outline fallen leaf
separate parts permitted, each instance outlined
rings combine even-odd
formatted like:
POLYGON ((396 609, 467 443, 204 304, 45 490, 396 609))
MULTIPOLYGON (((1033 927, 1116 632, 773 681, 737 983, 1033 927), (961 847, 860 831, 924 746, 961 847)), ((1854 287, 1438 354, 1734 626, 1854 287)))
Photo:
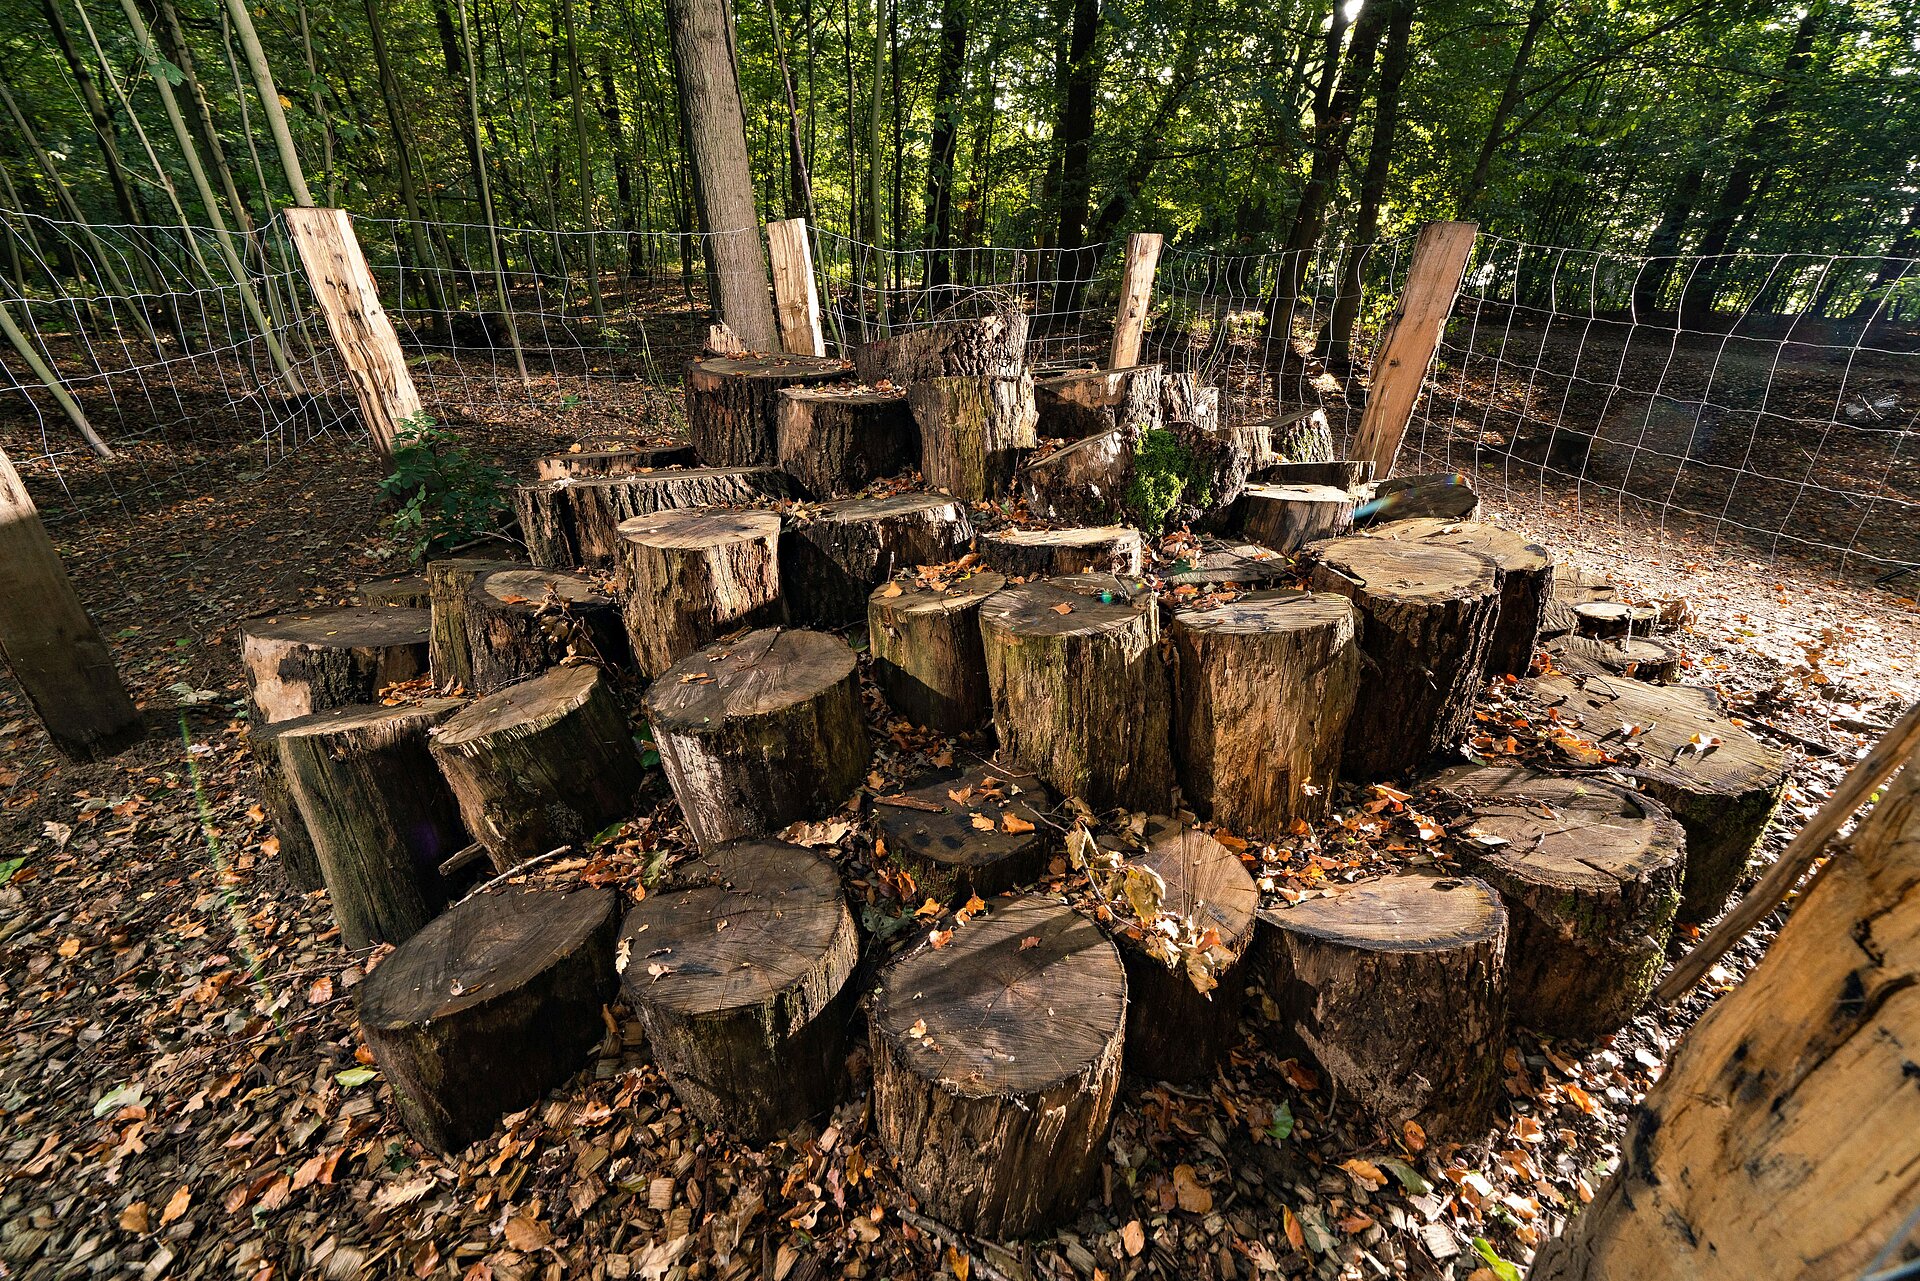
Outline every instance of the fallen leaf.
POLYGON ((504 1235, 509 1245, 516 1250, 529 1253, 542 1249, 552 1242, 552 1234, 545 1224, 524 1212, 509 1219, 504 1228, 504 1235))
POLYGON ((1212 1211, 1213 1199, 1210 1191, 1199 1181, 1195 1170, 1191 1165, 1179 1164, 1173 1170, 1173 1184, 1177 1203, 1183 1211, 1203 1215, 1212 1211))
POLYGON ((159 1226, 164 1227, 179 1219, 185 1214, 191 1203, 192 1197, 191 1188, 183 1183, 171 1196, 162 1211, 159 1226))
POLYGON ((1053 612, 1060 615, 1069 615, 1073 610, 1072 604, 1063 602, 1052 607, 1053 612))
POLYGON ((1005 832, 1011 834, 1021 834, 1032 833, 1035 829, 1035 825, 1014 815, 1011 811, 1004 811, 1001 817, 1001 829, 1005 832))
POLYGON ((144 1234, 150 1229, 150 1211, 147 1201, 136 1201, 124 1209, 119 1218, 119 1226, 125 1231, 144 1234))
POLYGON ((1129 1257, 1138 1257, 1145 1248, 1145 1233, 1141 1220, 1135 1219, 1128 1222, 1120 1231, 1122 1245, 1129 1257))

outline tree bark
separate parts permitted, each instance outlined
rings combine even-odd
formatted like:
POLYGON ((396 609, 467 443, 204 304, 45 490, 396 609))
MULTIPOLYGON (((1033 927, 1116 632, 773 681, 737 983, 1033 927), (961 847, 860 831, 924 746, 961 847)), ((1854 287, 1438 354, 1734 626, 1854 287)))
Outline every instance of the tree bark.
POLYGON ((492 572, 525 568, 516 562, 476 557, 460 557, 429 561, 425 569, 431 610, 430 672, 436 689, 471 689, 473 681, 472 652, 465 618, 474 582, 492 572))
POLYGON ((849 499, 824 504, 793 520, 781 538, 780 579, 790 615, 796 621, 841 624, 865 617, 871 591, 903 568, 946 564, 965 554, 974 533, 964 504, 948 496, 907 491, 883 498, 849 499))
POLYGON ((1026 313, 1014 306, 996 305, 981 317, 948 318, 864 342, 854 349, 854 375, 859 383, 909 389, 922 380, 949 377, 968 377, 1016 379, 1026 370, 1026 343, 1030 325, 1026 313))
POLYGON ((1550 551, 1498 526, 1430 517, 1393 521, 1370 528, 1372 536, 1462 549, 1488 556, 1501 571, 1501 602, 1487 664, 1488 675, 1524 677, 1530 670, 1548 604, 1554 593, 1555 565, 1550 551))
POLYGON ((780 518, 771 512, 700 509, 673 509, 621 523, 622 553, 619 574, 628 637, 641 672, 653 679, 700 646, 730 632, 778 623, 785 620, 779 566, 780 518))
POLYGON ((593 663, 611 670, 628 666, 631 655, 618 603, 582 574, 515 567, 481 572, 470 585, 461 622, 465 632, 472 694, 489 694, 570 660, 593 663))
POLYGON ((1049 815, 1054 803, 1046 786, 1035 776, 1010 772, 989 764, 942 771, 896 793, 875 797, 872 821, 876 837, 885 842, 883 856, 911 878, 915 893, 955 907, 973 896, 988 898, 1044 879, 1055 856, 1049 815))
POLYGON ((382 689, 415 678, 429 669, 430 612, 426 609, 360 606, 339 609, 282 614, 241 624, 241 647, 253 724, 262 725, 301 717, 357 703, 378 703, 382 689))
POLYGON ((896 580, 874 590, 867 603, 873 678, 894 711, 913 723, 955 735, 979 730, 990 717, 991 709, 978 616, 983 601, 1006 584, 998 572, 969 572, 939 587, 896 580))
POLYGON ((1055 529, 1031 529, 1012 527, 978 537, 977 543, 982 562, 1010 577, 1024 579, 1107 572, 1136 577, 1143 572, 1145 542, 1139 530, 1121 526, 1055 529))
POLYGON ((906 392, 865 390, 854 386, 782 389, 777 400, 776 456, 780 467, 816 499, 836 498, 856 493, 872 481, 910 469, 917 456, 918 437, 906 392))
POLYGON ((1037 380, 1034 385, 1034 398, 1039 417, 1039 435, 1050 438, 1081 439, 1120 428, 1133 439, 1161 425, 1164 365, 1146 364, 1121 369, 1080 371, 1037 380))
POLYGON ((686 376, 686 397, 690 439, 699 458, 710 467, 770 466, 778 459, 779 392, 783 389, 844 381, 848 366, 837 359, 785 355, 776 357, 715 357, 696 360, 689 365, 686 376))
POLYGON ((1025 455, 1038 445, 1033 381, 1024 373, 1011 378, 995 376, 936 376, 913 382, 907 396, 918 432, 920 469, 927 484, 969 502, 989 501, 1004 494, 1025 455))
POLYGON ((664 468, 648 474, 543 482, 517 487, 514 497, 521 530, 534 563, 543 567, 612 570, 617 564, 620 548, 619 525, 626 520, 668 509, 722 506, 748 506, 791 495, 794 489, 786 475, 770 467, 715 467, 711 468, 664 468))

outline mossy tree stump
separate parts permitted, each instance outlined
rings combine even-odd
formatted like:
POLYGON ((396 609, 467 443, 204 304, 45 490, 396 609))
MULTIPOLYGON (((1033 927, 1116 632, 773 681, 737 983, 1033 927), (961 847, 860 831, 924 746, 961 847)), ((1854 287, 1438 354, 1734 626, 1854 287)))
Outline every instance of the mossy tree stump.
POLYGON ((531 561, 545 568, 587 568, 612 572, 619 561, 619 525, 626 520, 668 509, 708 507, 748 507, 795 495, 795 485, 785 473, 771 467, 710 467, 658 470, 651 474, 551 481, 517 487, 513 498, 531 561))
POLYGON ((446 1155, 490 1134, 502 1116, 533 1104, 583 1066, 606 1032, 601 1010, 618 989, 614 964, 618 895, 606 889, 553 890, 510 886, 467 899, 403 942, 356 990, 360 1028, 395 1096, 403 1123, 424 1146, 446 1155))
POLYGON ((628 913, 619 946, 623 995, 645 1026, 651 1051, 684 1105, 706 1125, 721 1127, 749 1143, 763 1143, 834 1105, 842 1072, 852 990, 847 986, 859 960, 858 933, 833 863, 809 850, 775 841, 740 841, 676 869, 684 884, 651 894, 628 913))
POLYGON ((573 477, 595 477, 637 475, 663 468, 685 467, 697 465, 691 444, 673 444, 582 450, 552 455, 540 459, 536 466, 537 479, 544 481, 573 477))
POLYGON ((1079 370, 1036 380, 1034 390, 1041 437, 1079 439, 1120 428, 1125 436, 1136 437, 1162 425, 1164 365, 1144 364, 1116 369, 1079 370))
POLYGON ((922 947, 882 972, 870 1017, 875 1125, 905 1182, 929 1214, 968 1233, 993 1239, 1036 1235, 1073 1217, 1085 1202, 1100 1168, 1120 1074, 1127 994, 1125 971, 1114 947, 1090 921, 1054 899, 1022 896, 996 902, 989 915, 969 921, 943 948, 922 947))
POLYGON ((857 694, 854 651, 839 638, 811 631, 769 628, 698 650, 663 673, 645 695, 645 707, 663 767, 695 842, 704 850, 738 837, 773 834, 798 819, 819 817, 843 803, 864 780, 869 746, 857 694))
POLYGON ((1547 549, 1491 524, 1428 517, 1394 521, 1373 526, 1370 535, 1405 542, 1422 542, 1477 552, 1490 558, 1501 571, 1501 601, 1487 666, 1489 675, 1525 676, 1529 672, 1548 605, 1553 595, 1555 563, 1547 549))
POLYGON ((1411 1120, 1436 1137, 1470 1141, 1484 1136, 1500 1091, 1500 1061, 1507 1033, 1505 959, 1508 916, 1497 895, 1480 880, 1407 874, 1360 883, 1333 897, 1309 898, 1296 905, 1263 910, 1266 988, 1290 1030, 1284 1049, 1303 1048, 1319 1063, 1342 1098, 1352 1098, 1395 1135, 1411 1120))
POLYGON ((855 385, 782 389, 777 402, 776 460, 781 469, 794 478, 809 495, 820 500, 857 493, 870 482, 912 468, 919 458, 919 439, 905 389, 883 390, 855 385))
POLYGON ((979 730, 992 715, 979 623, 979 609, 984 600, 1005 585, 1002 575, 979 570, 946 581, 940 585, 899 579, 875 589, 868 601, 869 651, 873 659, 872 675, 893 710, 911 722, 953 735, 979 730))
POLYGON ((340 609, 285 612, 244 622, 241 628, 242 658, 254 724, 264 724, 297 718, 351 704, 376 702, 382 688, 413 679, 429 669, 430 613, 424 609, 358 605, 340 609))
POLYGON ((1173 781, 1169 733, 1170 705, 1167 674, 1158 651, 1160 632, 1153 595, 1140 580, 1107 575, 1074 575, 1007 587, 984 602, 980 615, 994 715, 1005 761, 1039 776, 1062 795, 1078 796, 1096 808, 1119 806, 1152 812, 1166 809, 1173 781))
POLYGON ((1341 536, 1351 530, 1355 500, 1347 490, 1321 485, 1282 485, 1256 484, 1247 486, 1240 495, 1237 510, 1242 531, 1250 540, 1283 554, 1291 554, 1310 542, 1341 536))
POLYGON ((1296 404, 1285 408, 1273 417, 1259 421, 1255 426, 1266 441, 1266 451, 1255 461, 1256 468, 1285 463, 1322 463, 1335 461, 1337 454, 1329 421, 1323 407, 1296 404))
POLYGON ((864 618, 870 593, 897 572, 917 566, 943 564, 964 555, 973 535, 965 504, 949 496, 908 491, 886 497, 839 500, 812 508, 790 521, 780 541, 780 578, 790 617, 796 621, 837 625, 864 618))
POLYGON ((618 527, 622 542, 619 578, 627 634, 639 669, 654 678, 700 645, 732 631, 780 622, 784 616, 779 567, 780 517, 771 512, 719 508, 673 509, 625 521, 618 527))
POLYGON ((690 441, 698 458, 709 467, 771 466, 777 461, 778 394, 786 388, 807 387, 846 380, 850 371, 846 362, 832 358, 782 354, 702 357, 689 363, 684 380, 690 441))
POLYGON ((887 858, 914 877, 916 892, 946 904, 963 903, 971 894, 985 898, 1036 882, 1045 876, 1061 841, 1050 793, 1039 778, 984 765, 939 772, 897 793, 875 796, 872 817, 874 834, 884 841, 887 858))
POLYGON ((1018 378, 1026 368, 1027 315, 1016 306, 1007 305, 977 317, 947 317, 925 325, 900 330, 860 345, 855 351, 854 372, 861 383, 906 388, 925 381, 947 377, 985 377, 1018 378))
POLYGON ((1145 542, 1140 531, 1121 525, 1056 529, 1009 528, 980 535, 976 543, 983 562, 1009 577, 1033 578, 1099 572, 1138 576, 1143 570, 1145 542))
POLYGON ((1003 496, 1022 461, 1038 444, 1033 382, 1025 373, 1014 376, 954 376, 923 379, 909 387, 908 399, 919 437, 918 462, 926 485, 973 503, 1003 496))
POLYGON ((618 603, 591 580, 577 573, 513 567, 479 574, 469 591, 463 618, 469 665, 468 689, 475 694, 487 694, 571 660, 593 662, 612 668, 627 667, 631 654, 618 603))
POLYGON ((1199 813, 1239 833, 1273 839, 1287 835, 1296 819, 1312 821, 1328 813, 1361 673, 1358 612, 1348 599, 1332 593, 1257 594, 1216 608, 1176 612, 1170 629, 1174 656, 1174 746, 1184 795, 1199 813))

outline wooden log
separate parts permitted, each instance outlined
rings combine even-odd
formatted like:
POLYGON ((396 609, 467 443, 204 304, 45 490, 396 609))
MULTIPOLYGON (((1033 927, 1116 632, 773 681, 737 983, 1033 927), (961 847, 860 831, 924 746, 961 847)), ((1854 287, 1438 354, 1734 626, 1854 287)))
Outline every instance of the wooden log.
POLYGON ((429 750, 429 730, 460 707, 459 700, 439 699, 396 707, 349 706, 280 724, 274 740, 283 772, 311 838, 343 940, 350 949, 403 940, 425 925, 446 903, 449 889, 438 872, 440 862, 469 843, 456 803, 429 750))
POLYGON ((690 443, 579 450, 542 457, 536 464, 536 477, 541 481, 645 474, 658 469, 697 466, 696 456, 690 443))
POLYGON ((854 652, 839 638, 802 630, 768 628, 694 652, 661 675, 644 698, 662 764, 696 844, 706 850, 732 838, 773 834, 798 819, 819 817, 841 804, 861 783, 867 769, 868 745, 857 693, 854 652))
POLYGON ((1390 478, 1377 482, 1356 510, 1354 523, 1359 526, 1425 517, 1452 519, 1469 519, 1478 508, 1478 496, 1464 476, 1456 473, 1434 473, 1390 478))
POLYGON ((654 678, 701 645, 733 631, 784 621, 779 565, 780 517, 772 512, 711 508, 669 510, 625 521, 618 527, 623 544, 618 578, 630 646, 642 674, 654 678))
POLYGON ((796 494, 791 478, 771 467, 663 469, 643 475, 560 480, 517 487, 513 499, 532 562, 544 568, 589 568, 611 571, 618 562, 620 522, 666 509, 718 506, 751 506, 796 494))
POLYGON ((583 574, 513 567, 479 574, 470 589, 463 618, 470 665, 469 692, 488 694, 572 659, 618 668, 630 665, 631 655, 619 604, 583 574))
POLYGON ((592 666, 558 667, 477 700, 435 729, 430 748, 456 799, 467 830, 485 846, 496 869, 502 871, 567 843, 584 850, 588 839, 615 822, 638 813, 645 777, 631 727, 605 675, 592 666))
POLYGON ((1212 433, 1222 431, 1220 408, 1221 388, 1208 385, 1199 373, 1167 371, 1163 374, 1162 389, 1161 422, 1168 426, 1183 424, 1203 432, 1212 433))
POLYGON ((873 659, 872 675, 893 711, 914 723, 951 735, 979 731, 991 717, 991 706, 979 622, 979 608, 986 598, 1003 587, 1006 580, 998 573, 977 570, 934 585, 898 580, 876 589, 868 601, 869 651, 873 659))
POLYGON ((427 610, 365 606, 281 613, 245 621, 241 628, 242 655, 253 723, 265 725, 351 704, 377 702, 381 689, 413 678, 427 670, 430 620, 427 610))
POLYGON ((1687 864, 1678 919, 1697 922, 1715 916, 1740 882, 1782 795, 1787 772, 1783 755, 1725 716, 1715 692, 1691 686, 1656 686, 1621 678, 1588 681, 1581 677, 1553 675, 1538 681, 1535 695, 1544 707, 1557 708, 1562 721, 1586 727, 1587 734, 1618 751, 1620 726, 1628 724, 1646 727, 1630 741, 1638 760, 1624 768, 1654 797, 1668 808, 1686 831, 1687 864))
POLYGON ((1118 430, 1130 440, 1160 426, 1164 365, 1144 364, 1124 368, 1075 371, 1035 380, 1034 391, 1040 436, 1052 438, 1079 439, 1118 430))
POLYGON ((1127 367, 1137 363, 1143 343, 1145 323, 1150 306, 1152 286, 1164 238, 1158 233, 1136 232, 1129 235, 1124 257, 1112 342, 1107 363, 1109 367, 1127 367))
POLYGON ((1654 605, 1629 603, 1622 601, 1592 601, 1573 605, 1574 631, 1578 636, 1597 639, 1617 639, 1632 636, 1645 636, 1653 631, 1660 612, 1654 605))
POLYGON ((1001 1239, 1029 1236, 1071 1219, 1084 1204, 1100 1168, 1119 1080, 1127 995, 1125 970, 1113 946, 1090 921, 1060 903, 1033 895, 997 901, 990 915, 970 921, 942 948, 921 947, 882 972, 870 1017, 875 1124, 904 1181, 928 1213, 966 1233, 1001 1239))
POLYGON ((1058 846, 1058 821, 1049 817, 1055 805, 1045 784, 1036 776, 1001 770, 989 764, 942 771, 896 793, 875 796, 872 814, 873 833, 885 843, 885 857, 912 877, 917 893, 951 906, 963 903, 971 896, 986 898, 1030 885, 1046 876, 1058 846))
POLYGON ((859 937, 833 863, 810 850, 776 841, 738 841, 680 868, 686 884, 648 895, 627 916, 620 944, 623 995, 643 1022, 652 1054, 687 1109, 708 1126, 721 1127, 748 1143, 764 1143, 801 1121, 830 1110, 839 1092, 852 993, 849 983, 859 959, 859 937))
POLYGON ((1543 616, 1540 639, 1547 640, 1574 633, 1578 620, 1574 613, 1575 606, 1592 601, 1613 600, 1617 593, 1616 587, 1601 575, 1572 566, 1562 566, 1556 571, 1553 593, 1543 616))
MULTIPOLYGON (((471 648, 466 622, 467 607, 475 582, 486 573, 524 568, 519 562, 481 557, 460 557, 428 561, 426 572, 431 610, 430 671, 436 688, 469 690, 472 686, 471 648)), ((373 701, 369 698, 352 701, 373 701)))
POLYGON ((1374 460, 1381 474, 1391 474, 1404 433, 1425 382, 1425 376, 1453 305, 1476 237, 1477 224, 1469 222, 1432 222, 1420 229, 1410 261, 1407 280, 1379 342, 1362 422, 1353 448, 1354 455, 1374 460))
POLYGON ((1544 648, 1556 669, 1573 673, 1603 673, 1632 678, 1658 685, 1669 684, 1678 678, 1682 657, 1681 651, 1669 642, 1649 637, 1639 637, 1603 640, 1574 636, 1562 636, 1546 643, 1544 648))
POLYGON ((1029 578, 1100 572, 1138 576, 1143 570, 1145 543, 1140 531, 1123 525, 1053 529, 1008 528, 978 536, 976 546, 984 563, 1010 577, 1029 578))
POLYGON ((1034 392, 1032 379, 1023 373, 1013 376, 952 376, 927 378, 913 383, 907 397, 919 438, 919 465, 926 484, 972 503, 1002 497, 1025 456, 1038 445, 1034 392))
POLYGON ((1465 796, 1472 823, 1463 836, 1469 868, 1498 891, 1509 913, 1508 975, 1509 1009, 1514 1022, 1555 1036, 1588 1039, 1618 1032, 1645 1002, 1665 961, 1686 862, 1684 834, 1679 824, 1652 797, 1595 779, 1557 777, 1509 767, 1464 766, 1442 771, 1422 786, 1465 796))
POLYGON ((1552 596, 1555 567, 1553 557, 1546 549, 1502 528, 1484 523, 1418 517, 1370 526, 1370 535, 1406 542, 1421 542, 1478 552, 1492 559, 1501 572, 1501 602, 1487 667, 1489 675, 1526 676, 1530 670, 1547 606, 1552 596))
POLYGON ((584 1065, 607 1031, 601 1012, 618 988, 614 967, 618 896, 610 889, 580 887, 566 890, 506 886, 467 899, 414 934, 368 975, 355 992, 360 1031, 394 1094, 405 1128, 426 1147, 449 1155, 490 1134, 502 1116, 531 1106, 584 1065))
POLYGON ((1116 938, 1128 977, 1128 1004, 1125 1063, 1127 1070, 1159 1081, 1190 1082, 1210 1076, 1237 1039, 1247 976, 1246 955, 1254 939, 1259 890, 1236 854, 1207 833, 1158 817, 1147 823, 1147 849, 1126 859, 1155 873, 1162 883, 1161 912, 1188 924, 1193 935, 1214 931, 1220 941, 1208 991, 1202 991, 1183 964, 1172 966, 1154 954, 1139 926, 1121 930, 1116 938))
POLYGON ((1338 456, 1327 416, 1323 408, 1316 406, 1291 406, 1271 418, 1257 421, 1256 428, 1265 439, 1265 451, 1256 461, 1256 469, 1284 463, 1328 463, 1338 456))
POLYGON ((1508 915, 1494 891, 1481 880, 1408 874, 1384 877, 1352 886, 1339 894, 1263 911, 1266 991, 1283 1012, 1282 1050, 1303 1049, 1316 1060, 1341 1098, 1353 1100, 1393 1134, 1411 1120, 1435 1137, 1469 1142, 1483 1139, 1500 1093, 1500 1061, 1507 1034, 1505 960, 1508 915))
POLYGON ((1049 454, 1029 460, 1020 469, 1015 482, 1033 514, 1042 518, 1100 521, 1123 519, 1126 514, 1126 498, 1136 445, 1121 431, 1116 429, 1076 441, 1049 454))
POLYGON ((913 468, 919 457, 918 437, 905 390, 876 390, 868 387, 831 385, 822 387, 786 388, 778 394, 776 411, 776 457, 778 465, 812 497, 824 499, 857 493, 872 481, 913 468))
POLYGON ((843 624, 864 617, 870 592, 902 569, 947 563, 964 555, 973 535, 965 504, 950 496, 920 492, 904 492, 886 497, 837 500, 797 513, 781 536, 780 577, 790 616, 797 621, 843 624))
POLYGON ((809 235, 805 218, 767 221, 766 228, 777 326, 783 351, 802 355, 825 356, 826 350, 809 235))
POLYGON ((854 372, 860 383, 875 385, 883 383, 898 388, 945 377, 1018 379, 1026 370, 1026 343, 1029 326, 1027 315, 1015 305, 1003 305, 977 318, 949 318, 913 328, 898 330, 882 338, 861 344, 855 349, 854 372))
POLYGON ((1062 795, 1079 797, 1097 809, 1119 806, 1152 812, 1166 810, 1172 783, 1168 676, 1158 651, 1160 632, 1153 595, 1142 581, 1103 573, 1037 580, 1002 590, 983 603, 980 615, 995 722, 1004 758, 1011 766, 1036 774, 1062 795))
POLYGON ((709 467, 756 467, 773 465, 777 460, 778 394, 782 389, 845 381, 850 370, 847 363, 838 359, 787 354, 774 356, 708 357, 690 361, 685 374, 686 404, 690 441, 698 458, 709 467))
POLYGON ((1373 466, 1370 460, 1333 459, 1325 461, 1309 461, 1276 463, 1256 470, 1251 479, 1257 483, 1285 485, 1325 485, 1354 492, 1373 481, 1373 466))
POLYGON ((427 582, 424 575, 406 575, 372 581, 362 584, 356 593, 359 604, 367 606, 394 606, 408 608, 429 608, 431 601, 427 582))
POLYGON ((1328 813, 1361 674, 1358 612, 1347 598, 1330 593, 1261 593, 1215 608, 1176 612, 1170 630, 1175 663, 1173 741, 1184 797, 1200 813, 1238 833, 1274 839, 1287 835, 1296 820, 1314 821, 1328 813))
POLYGON ((1310 542, 1343 536, 1352 526, 1355 501, 1348 491, 1327 486, 1286 486, 1256 484, 1247 486, 1240 496, 1238 509, 1240 529, 1251 540, 1283 554, 1291 554, 1310 542))
POLYGON ((265 812, 277 850, 278 864, 287 886, 302 895, 325 887, 315 847, 281 763, 274 739, 282 726, 296 722, 283 721, 269 724, 251 722, 248 728, 249 754, 256 770, 255 786, 260 805, 265 812))
POLYGON ((1293 574, 1290 560, 1269 549, 1253 544, 1208 540, 1201 543, 1198 550, 1186 554, 1171 564, 1161 577, 1164 584, 1173 590, 1176 601, 1224 591, 1248 591, 1274 587, 1292 582, 1293 574))
POLYGON ((1466 736, 1495 630, 1500 602, 1500 573, 1489 557, 1457 548, 1352 537, 1317 544, 1309 582, 1315 591, 1336 592, 1354 601, 1362 615, 1361 644, 1368 668, 1348 728, 1342 760, 1344 772, 1364 778, 1405 773, 1466 736))

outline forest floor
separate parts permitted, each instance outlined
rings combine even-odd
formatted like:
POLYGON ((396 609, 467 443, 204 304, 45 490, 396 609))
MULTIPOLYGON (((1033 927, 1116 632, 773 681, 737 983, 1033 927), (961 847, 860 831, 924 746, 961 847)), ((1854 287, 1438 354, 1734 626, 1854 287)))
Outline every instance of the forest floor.
MULTIPOLYGON (((1213 1080, 1186 1090, 1127 1079, 1097 1195, 1066 1232, 1013 1247, 964 1240, 919 1215, 890 1172, 867 1113, 862 1055, 837 1113, 770 1146, 747 1149, 687 1118, 647 1054, 636 1020, 616 1004, 597 1060, 546 1101, 450 1159, 423 1152, 399 1126, 388 1086, 369 1066, 353 1017, 353 988, 379 956, 343 948, 322 895, 297 896, 280 882, 247 748, 236 622, 269 607, 349 602, 355 584, 404 570, 380 530, 374 468, 361 445, 326 436, 264 470, 246 449, 203 459, 190 499, 152 502, 57 534, 152 728, 146 741, 107 763, 74 766, 57 757, 10 680, 0 688, 0 1276, 559 1278, 1068 1277, 1505 1276, 1590 1195, 1616 1157, 1625 1119, 1694 1019, 1756 960, 1768 929, 1748 938, 1679 1009, 1644 1013, 1617 1036, 1583 1045, 1513 1033, 1498 1127, 1462 1147, 1367 1125, 1308 1067, 1272 1051, 1272 1004, 1251 994, 1238 1047, 1213 1080)), ((1920 694, 1920 606, 1817 566, 1751 561, 1748 552, 1551 503, 1488 513, 1626 587, 1691 601, 1688 681, 1711 685, 1793 760, 1789 793, 1764 847, 1772 856, 1900 707, 1920 694)), ((1249 856, 1278 892, 1342 881, 1419 853, 1420 840, 1392 797, 1370 789, 1340 795, 1340 823, 1249 856)), ((665 785, 616 843, 548 870, 640 892, 644 864, 686 849, 665 785)), ((544 408, 469 426, 477 443, 512 467, 622 415, 555 396, 544 408)), ((884 721, 876 703, 877 772, 890 787, 952 748, 884 721)), ((869 895, 858 798, 838 841, 854 892, 869 895)), ((647 422, 666 416, 658 400, 627 408, 647 422)))

